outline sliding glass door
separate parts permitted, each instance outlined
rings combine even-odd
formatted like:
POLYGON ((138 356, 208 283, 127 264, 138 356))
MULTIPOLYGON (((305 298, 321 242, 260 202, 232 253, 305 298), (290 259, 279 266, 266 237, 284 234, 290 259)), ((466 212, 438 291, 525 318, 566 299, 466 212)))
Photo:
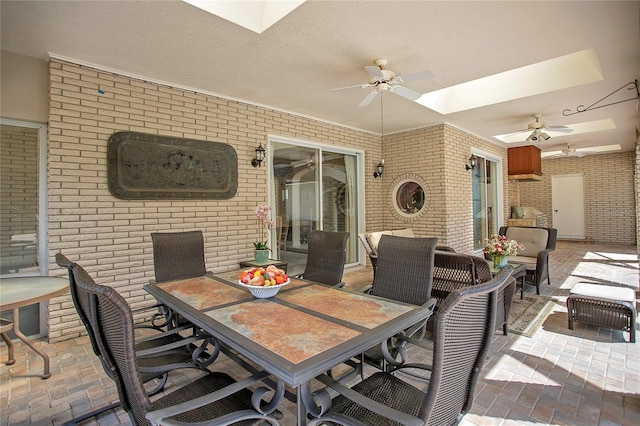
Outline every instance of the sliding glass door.
POLYGON ((307 244, 310 232, 316 229, 330 231, 346 231, 350 233, 347 245, 347 264, 358 262, 357 234, 358 230, 358 154, 333 150, 327 147, 303 146, 286 141, 272 140, 270 144, 271 164, 273 175, 271 182, 271 200, 276 224, 272 231, 272 256, 289 262, 289 273, 301 273, 306 262, 307 244))

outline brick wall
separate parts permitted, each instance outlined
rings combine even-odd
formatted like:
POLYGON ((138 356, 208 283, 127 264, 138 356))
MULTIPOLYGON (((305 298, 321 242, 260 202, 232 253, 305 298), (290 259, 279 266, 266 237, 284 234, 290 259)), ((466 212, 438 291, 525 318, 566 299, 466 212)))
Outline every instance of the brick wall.
POLYGON ((458 252, 469 253, 473 252, 473 234, 471 173, 464 168, 474 148, 491 154, 503 159, 503 220, 507 219, 509 210, 506 160, 507 150, 456 128, 444 124, 421 129, 385 136, 383 144, 385 163, 385 172, 382 179, 385 183, 383 191, 385 201, 378 210, 385 211, 384 222, 379 227, 370 229, 395 229, 411 227, 417 236, 438 237, 439 243, 453 246, 458 252), (404 220, 393 214, 391 207, 394 185, 400 178, 416 176, 425 185, 427 212, 417 220, 404 220))
POLYGON ((509 184, 518 187, 520 206, 534 206, 547 215, 549 225, 553 226, 551 177, 555 175, 574 174, 583 174, 585 186, 585 217, 586 239, 601 242, 614 242, 626 244, 636 244, 636 217, 634 179, 634 151, 618 153, 602 154, 592 156, 549 159, 542 161, 543 176, 541 182, 521 182, 509 184))
MULTIPOLYGON (((373 135, 260 107, 151 83, 52 59, 50 63, 50 95, 48 181, 50 275, 65 275, 54 262, 54 254, 60 251, 83 266, 98 283, 115 287, 133 307, 151 303, 151 298, 142 288, 154 276, 150 233, 157 231, 179 231, 199 229, 204 233, 207 269, 215 272, 236 268, 240 260, 252 257, 252 237, 248 238, 246 229, 255 230, 253 206, 267 202, 267 167, 253 168, 250 163, 257 145, 266 142, 268 134, 365 150, 366 170, 372 170, 380 157, 380 138, 373 135), (107 186, 106 150, 109 136, 115 131, 134 131, 228 143, 238 152, 238 194, 230 200, 121 200, 111 196, 107 186)), ((78 336, 82 328, 69 296, 63 296, 50 302, 50 340, 55 341, 78 336)), ((366 178, 367 217, 375 217, 380 199, 377 195, 379 182, 366 178)))

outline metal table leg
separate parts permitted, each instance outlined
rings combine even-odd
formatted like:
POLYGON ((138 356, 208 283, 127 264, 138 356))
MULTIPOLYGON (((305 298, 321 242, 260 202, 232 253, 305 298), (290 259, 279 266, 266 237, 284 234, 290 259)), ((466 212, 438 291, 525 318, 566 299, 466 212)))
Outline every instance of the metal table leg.
POLYGON ((49 358, 45 353, 40 350, 20 331, 19 326, 19 309, 14 307, 13 312, 13 330, 16 336, 36 353, 43 358, 44 364, 44 374, 42 375, 42 379, 47 379, 51 376, 50 371, 50 363, 49 358))
POLYGON ((14 350, 14 344, 6 333, 6 332, 11 330, 14 324, 10 321, 2 318, 0 318, 0 335, 6 344, 8 349, 8 359, 5 364, 7 365, 11 365, 15 363, 14 350))

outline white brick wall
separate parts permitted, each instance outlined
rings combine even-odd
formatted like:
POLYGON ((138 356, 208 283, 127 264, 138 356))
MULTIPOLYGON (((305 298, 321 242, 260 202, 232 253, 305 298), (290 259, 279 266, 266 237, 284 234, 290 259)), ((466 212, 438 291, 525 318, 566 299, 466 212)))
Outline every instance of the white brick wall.
POLYGON ((613 242, 627 244, 636 244, 636 215, 634 187, 634 151, 604 154, 581 157, 546 159, 542 161, 542 180, 538 182, 521 182, 517 184, 520 196, 520 206, 534 206, 547 215, 549 225, 553 227, 551 179, 552 175, 574 174, 583 173, 585 183, 586 239, 601 242, 613 242))
MULTIPOLYGON (((239 261, 251 257, 253 238, 247 238, 247 230, 255 229, 253 206, 267 202, 267 167, 253 168, 249 163, 259 142, 265 143, 269 134, 365 150, 367 170, 372 170, 380 157, 380 139, 372 135, 259 107, 137 80, 53 59, 50 64, 50 100, 48 178, 49 184, 49 242, 51 275, 66 274, 54 263, 54 254, 60 251, 84 267, 98 283, 115 287, 133 305, 151 304, 152 299, 142 288, 154 276, 150 232, 200 229, 204 232, 207 270, 222 271, 237 268, 239 261), (238 194, 230 200, 121 200, 110 195, 107 184, 107 140, 115 131, 134 131, 228 143, 238 152, 238 194)), ((76 336, 83 331, 70 299, 67 294, 50 303, 50 339, 55 342, 76 336)), ((376 215, 376 182, 369 178, 365 181, 367 204, 376 215)))
POLYGON ((507 150, 448 125, 439 125, 431 127, 385 136, 383 147, 385 162, 385 173, 382 180, 391 183, 393 177, 403 173, 409 173, 421 176, 423 181, 427 182, 426 195, 427 213, 419 221, 405 222, 390 213, 388 206, 391 201, 392 186, 385 186, 383 203, 379 210, 385 212, 384 221, 380 226, 371 229, 394 229, 411 227, 416 235, 427 237, 438 237, 440 244, 449 245, 455 248, 457 252, 469 253, 473 251, 473 236, 471 174, 465 168, 473 148, 487 152, 503 159, 503 201, 505 220, 509 211, 506 156, 507 150))

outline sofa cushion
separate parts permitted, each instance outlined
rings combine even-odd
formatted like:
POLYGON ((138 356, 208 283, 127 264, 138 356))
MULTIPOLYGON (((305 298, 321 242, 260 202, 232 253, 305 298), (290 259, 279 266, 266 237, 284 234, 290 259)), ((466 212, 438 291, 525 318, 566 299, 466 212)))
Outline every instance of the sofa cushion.
POLYGON ((379 231, 368 233, 366 237, 368 243, 371 249, 371 254, 375 256, 377 252, 378 245, 382 235, 391 235, 405 237, 415 237, 414 232, 409 228, 404 229, 379 231))
POLYGON ((392 235, 392 231, 379 231, 377 232, 372 232, 367 235, 367 242, 368 242, 371 249, 371 254, 373 255, 377 255, 377 250, 379 242, 383 234, 384 235, 392 235))
POLYGON ((521 263, 526 265, 526 269, 535 271, 537 268, 537 257, 522 256, 518 255, 516 256, 507 256, 507 262, 521 263))
POLYGON ((518 256, 532 257, 536 258, 539 252, 546 249, 548 238, 548 230, 541 228, 507 227, 506 236, 509 240, 515 240, 524 246, 524 249, 518 251, 518 256))
POLYGON ((412 229, 408 228, 404 228, 406 229, 393 230, 391 231, 392 235, 396 236, 405 237, 415 237, 414 233, 413 233, 412 229))
POLYGON ((635 302, 635 292, 632 288, 602 285, 596 284, 578 283, 570 290, 570 294, 575 295, 579 295, 600 298, 609 300, 629 302, 635 302))

